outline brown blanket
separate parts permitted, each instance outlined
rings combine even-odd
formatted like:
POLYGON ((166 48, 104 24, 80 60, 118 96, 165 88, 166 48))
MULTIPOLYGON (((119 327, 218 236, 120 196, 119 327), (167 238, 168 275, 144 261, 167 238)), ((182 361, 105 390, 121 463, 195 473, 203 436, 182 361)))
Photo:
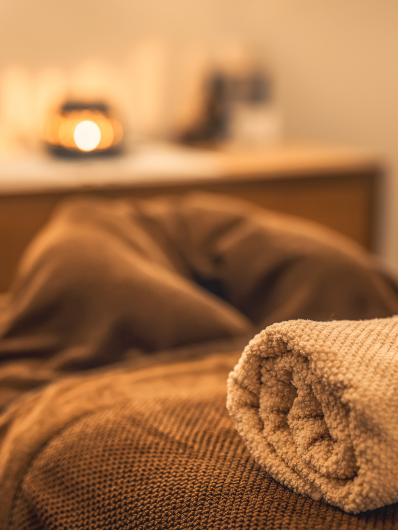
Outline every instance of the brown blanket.
MULTIPOLYGON (((86 528, 96 522, 131 517, 130 528, 232 528, 238 519, 244 528, 257 528, 258 521, 271 521, 275 514, 275 483, 256 466, 225 415, 225 378, 239 354, 221 364, 209 378, 201 375, 201 365, 185 367, 161 395, 163 371, 145 376, 137 398, 134 374, 125 391, 112 370, 104 375, 64 379, 67 375, 119 363, 126 367, 156 359, 157 351, 193 344, 248 336, 274 322, 299 318, 319 320, 385 317, 398 312, 398 299, 392 286, 378 272, 371 258, 336 234, 308 223, 264 211, 238 201, 205 195, 194 195, 184 198, 132 203, 86 199, 65 204, 26 253, 11 292, 0 313, 0 404, 12 403, 0 419, 0 486, 2 523, 9 519, 11 528, 52 528, 64 505, 77 499, 63 522, 69 528, 86 528), (107 409, 113 424, 127 444, 139 423, 146 433, 140 446, 125 452, 124 444, 95 426, 107 409), (106 487, 94 481, 95 468, 104 477, 115 461, 116 476, 110 472, 106 487), (240 481, 263 494, 251 498, 240 485, 240 481), (137 493, 141 501, 119 506, 120 500, 137 493), (125 480, 117 460, 121 458, 132 471, 125 480), (62 380, 40 392, 25 393, 57 379, 62 380), (132 405, 126 417, 118 413, 120 403, 132 405), (120 479, 124 485, 112 501, 112 488, 120 479), (193 492, 189 499, 177 496, 183 484, 184 491, 193 492), (95 422, 79 430, 87 415, 95 422), (238 454, 238 475, 228 475, 228 469, 235 469, 238 454), (206 489, 201 490, 202 473, 207 475, 206 489), (104 377, 107 383, 98 390, 97 381, 104 377), (149 461, 142 457, 155 446, 149 461), (244 515, 253 502, 252 515, 244 515), (194 380, 202 390, 196 395, 194 380), (213 421, 207 424, 214 404, 213 421), (67 457, 73 446, 78 453, 67 457), (159 470, 159 474, 149 473, 148 468, 159 470), (168 427, 165 418, 175 418, 168 427), (183 475, 175 475, 176 465, 183 475), (55 447, 57 454, 45 451, 55 447), (58 494, 56 503, 49 499, 58 494)), ((313 517, 315 501, 302 500, 305 517, 313 517)))
POLYGON ((177 529, 249 530, 272 529, 307 530, 392 529, 398 526, 398 504, 358 515, 350 515, 330 505, 293 492, 276 481, 253 459, 235 428, 225 408, 227 375, 238 359, 240 351, 230 353, 214 354, 201 358, 137 369, 126 367, 96 375, 64 379, 40 392, 31 394, 8 410, 0 422, 0 428, 8 435, 3 439, 0 459, 1 481, 0 528, 9 530, 100 529, 140 529, 144 530, 177 529))

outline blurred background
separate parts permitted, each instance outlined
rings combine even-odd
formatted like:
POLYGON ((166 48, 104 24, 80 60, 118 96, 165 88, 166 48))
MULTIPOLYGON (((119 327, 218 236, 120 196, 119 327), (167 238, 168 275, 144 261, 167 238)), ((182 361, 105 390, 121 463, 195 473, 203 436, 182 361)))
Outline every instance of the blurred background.
POLYGON ((321 3, 317 0, 126 0, 35 0, 0 1, 0 152, 4 154, 34 151, 42 139, 40 135, 50 114, 68 101, 106 102, 123 125, 126 146, 143 139, 170 140, 192 145, 213 146, 220 142, 272 145, 281 141, 306 141, 366 149, 381 156, 386 172, 378 213, 376 252, 391 266, 398 267, 398 4, 392 0, 381 1, 358 0, 321 3))

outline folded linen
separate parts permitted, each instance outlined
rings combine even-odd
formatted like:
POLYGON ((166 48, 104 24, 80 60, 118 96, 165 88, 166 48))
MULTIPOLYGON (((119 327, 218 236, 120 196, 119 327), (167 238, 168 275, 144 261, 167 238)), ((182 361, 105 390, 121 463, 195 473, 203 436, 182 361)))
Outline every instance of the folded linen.
POLYGON ((239 432, 256 461, 276 479, 293 490, 318 500, 322 499, 349 512, 356 513, 398 502, 398 316, 389 318, 358 321, 340 321, 318 322, 307 320, 288 321, 271 325, 255 336, 245 349, 236 368, 229 374, 227 406, 239 432))

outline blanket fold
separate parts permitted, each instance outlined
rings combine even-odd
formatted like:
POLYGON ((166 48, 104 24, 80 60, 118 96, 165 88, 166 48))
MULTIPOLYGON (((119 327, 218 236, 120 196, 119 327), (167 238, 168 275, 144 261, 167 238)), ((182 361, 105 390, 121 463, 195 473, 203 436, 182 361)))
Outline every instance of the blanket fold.
POLYGON ((0 302, 0 410, 25 392, 66 375, 125 361, 140 355, 212 341, 243 337, 246 341, 261 329, 275 322, 300 318, 316 320, 387 317, 398 313, 398 298, 394 287, 381 272, 371 257, 341 236, 312 223, 257 208, 245 202, 217 195, 195 193, 180 197, 162 197, 145 201, 104 200, 97 197, 85 197, 68 200, 59 206, 48 224, 31 243, 21 261, 11 290, 0 302))
POLYGON ((273 477, 296 492, 304 494, 318 500, 322 499, 348 512, 357 513, 390 504, 398 500, 398 316, 390 318, 356 321, 317 322, 306 320, 287 321, 270 326, 254 337, 244 351, 239 362, 229 377, 227 407, 239 432, 253 456, 273 477))

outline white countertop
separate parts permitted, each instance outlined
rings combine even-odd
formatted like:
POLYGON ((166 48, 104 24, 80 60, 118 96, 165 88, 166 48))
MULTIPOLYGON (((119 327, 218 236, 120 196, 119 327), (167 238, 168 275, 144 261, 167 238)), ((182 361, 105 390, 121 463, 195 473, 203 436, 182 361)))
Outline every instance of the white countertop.
POLYGON ((117 156, 83 159, 63 159, 52 157, 44 152, 37 151, 0 155, 0 194, 14 194, 98 187, 148 186, 176 184, 189 180, 200 181, 223 178, 238 179, 244 175, 254 177, 260 174, 262 178, 285 177, 292 177, 296 175, 327 174, 331 171, 351 172, 380 166, 379 159, 374 155, 357 150, 325 147, 320 146, 286 145, 261 150, 229 149, 214 151, 188 148, 166 143, 138 144, 131 152, 117 156))

